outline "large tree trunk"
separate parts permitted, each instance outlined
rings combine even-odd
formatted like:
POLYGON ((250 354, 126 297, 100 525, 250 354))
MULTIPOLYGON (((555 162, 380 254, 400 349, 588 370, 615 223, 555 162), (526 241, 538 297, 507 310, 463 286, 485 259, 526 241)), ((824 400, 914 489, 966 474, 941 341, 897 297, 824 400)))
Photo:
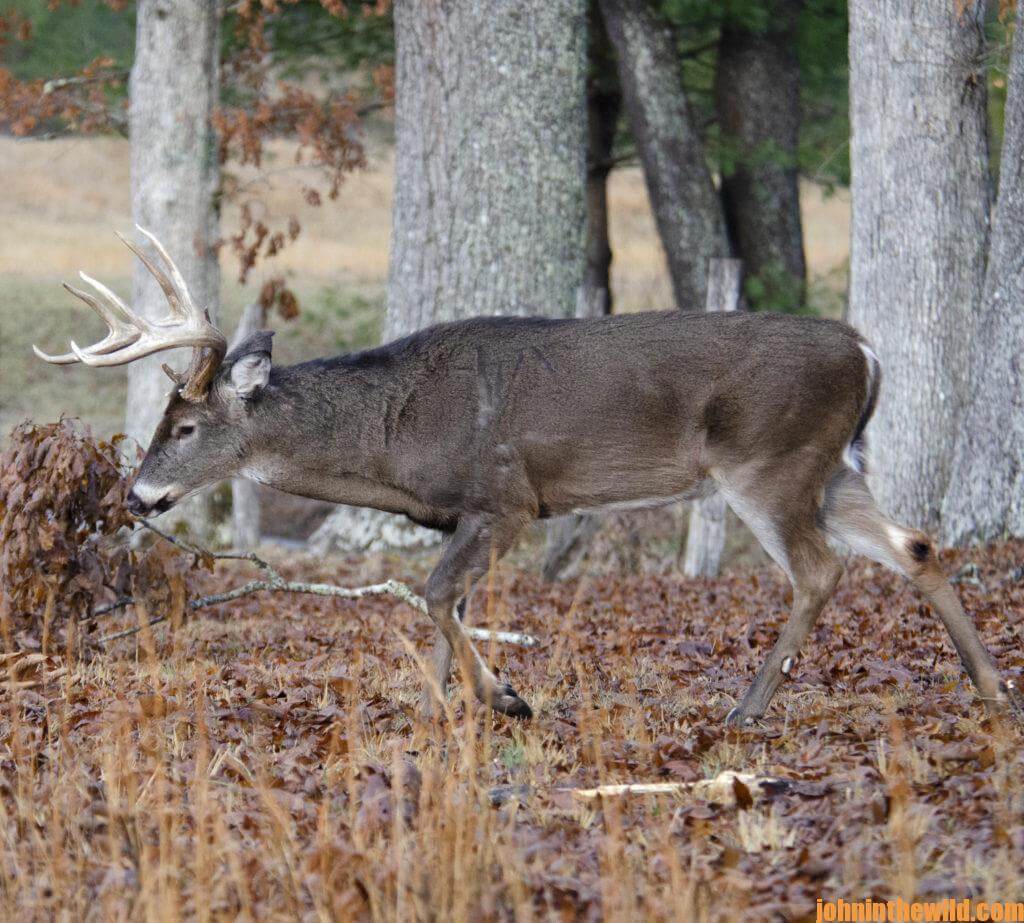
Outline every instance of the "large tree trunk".
POLYGON ((683 310, 701 310, 705 297, 709 258, 730 256, 721 205, 706 164, 702 140, 693 123, 678 71, 678 51, 672 30, 661 19, 648 0, 600 0, 602 14, 617 57, 621 87, 630 123, 642 160, 651 205, 666 254, 677 307, 683 310))
MULTIPOLYGON (((219 235, 215 195, 219 181, 217 144, 211 118, 218 99, 219 74, 218 5, 207 0, 140 0, 137 8, 136 51, 130 79, 129 122, 131 153, 131 187, 134 222, 157 235, 179 266, 196 302, 205 307, 216 322, 219 304, 219 272, 215 246, 219 235)), ((166 362, 180 370, 186 366, 190 352, 178 349, 129 364, 125 432, 145 449, 165 408, 171 384, 160 366, 166 362)), ((136 311, 149 318, 161 318, 168 313, 167 299, 152 276, 136 261, 133 278, 132 303, 136 311)), ((193 504, 190 518, 201 518, 193 504)))
POLYGON ((872 481, 879 500, 895 517, 911 525, 935 530, 949 477, 952 449, 958 430, 972 340, 976 329, 987 251, 989 199, 987 165, 985 77, 983 71, 983 2, 969 2, 961 14, 953 2, 922 3, 911 0, 850 0, 850 57, 852 188, 853 212, 849 319, 870 341, 883 362, 883 385, 879 406, 869 430, 872 481))
POLYGON ((988 264, 982 316, 974 342, 973 357, 967 377, 970 382, 969 400, 960 420, 947 493, 943 507, 943 539, 958 544, 1010 535, 1024 537, 1024 326, 1024 92, 1024 43, 1018 30, 1012 51, 998 192, 988 264))
MULTIPOLYGON (((446 4, 396 0, 394 11, 396 46, 396 157, 392 239, 384 335, 385 341, 441 321, 493 314, 572 316, 583 309, 586 120, 585 105, 585 0, 535 0, 513 4, 498 0, 446 4)), ((400 527, 393 516, 341 507, 310 540, 316 549, 421 545, 432 536, 424 530, 400 527)))
POLYGON ((396 42, 396 182, 385 332, 385 340, 440 321, 486 314, 572 316, 582 295, 585 163, 585 0, 535 0, 521 4, 492 0, 446 4, 397 0, 394 10, 396 42))
POLYGON ((805 267, 798 183, 798 146, 801 115, 800 98, 800 68, 796 50, 797 24, 804 0, 768 0, 769 17, 764 29, 755 32, 732 20, 724 22, 719 42, 715 89, 716 106, 722 141, 735 159, 733 168, 722 173, 721 195, 729 234, 735 254, 743 260, 753 306, 782 310, 799 308, 805 299, 805 267))

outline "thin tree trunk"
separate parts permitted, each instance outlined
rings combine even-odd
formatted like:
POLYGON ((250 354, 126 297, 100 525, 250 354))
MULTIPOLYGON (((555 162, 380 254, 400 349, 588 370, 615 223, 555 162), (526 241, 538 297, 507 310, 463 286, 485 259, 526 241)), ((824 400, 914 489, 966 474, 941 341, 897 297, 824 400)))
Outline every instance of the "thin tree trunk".
MULTIPOLYGON (((233 478, 232 483, 232 547, 242 550, 252 549, 258 546, 261 538, 261 517, 259 485, 245 478, 233 478)), ((258 300, 249 304, 243 312, 232 339, 231 345, 232 349, 253 333, 266 327, 267 309, 258 300)))
MULTIPOLYGON (((399 0, 394 5, 396 48, 396 180, 384 339, 389 340, 441 321, 493 314, 571 317, 583 308, 583 288, 586 165, 585 58, 585 0, 532 0, 518 3, 490 0, 446 4, 399 0)), ((436 536, 389 515, 340 507, 310 539, 314 548, 420 546, 436 536)))
POLYGON ((700 310, 706 291, 709 258, 730 256, 721 205, 706 164, 702 140, 693 122, 678 70, 678 51, 672 29, 663 21, 648 0, 601 0, 600 5, 607 30, 615 49, 625 105, 642 160, 651 205, 665 252, 677 307, 682 310, 700 310))
POLYGON ((752 304, 785 311, 799 308, 804 301, 806 272, 801 223, 797 160, 801 116, 800 97, 800 68, 796 49, 797 25, 804 0, 769 0, 766 26, 758 32, 728 19, 721 30, 715 85, 715 100, 722 141, 735 163, 732 169, 722 171, 721 196, 733 250, 743 261, 752 304))
MULTIPOLYGON (((131 187, 134 222, 158 236, 178 264, 197 303, 206 307, 215 322, 219 311, 219 272, 215 246, 219 233, 215 196, 219 181, 217 145, 211 118, 218 96, 219 76, 218 5, 207 0, 140 0, 137 7, 136 47, 129 88, 129 124, 131 155, 131 187)), ((166 406, 170 383, 160 368, 165 362, 180 370, 188 363, 189 351, 179 350, 134 362, 127 367, 128 389, 125 426, 127 434, 145 449, 166 406)), ((151 319, 167 315, 167 301, 155 279, 136 261, 133 278, 132 304, 137 312, 151 319)), ((202 505, 189 504, 189 520, 202 519, 202 505)))
POLYGON ((995 210, 982 313, 969 371, 970 396, 958 428, 948 492, 943 505, 943 537, 948 543, 961 544, 1006 536, 1024 536, 1024 326, 1024 112, 1024 39, 1016 32, 1010 67, 998 196, 995 210))
MULTIPOLYGON (((683 561, 684 574, 691 577, 718 575, 726 538, 726 503, 718 492, 711 496, 695 501, 691 508, 683 561)), ((739 308, 742 280, 742 261, 729 259, 715 259, 710 264, 706 309, 710 312, 734 311, 739 308)))
POLYGON ((586 248, 581 316, 598 316, 612 313, 612 293, 610 283, 611 252, 608 221, 607 188, 622 100, 611 47, 597 3, 592 1, 589 8, 588 25, 589 77, 587 87, 586 248))
POLYGON ((850 57, 852 188, 853 212, 849 319, 866 336, 881 359, 884 381, 879 406, 869 430, 870 466, 874 488, 884 508, 909 525, 935 530, 949 479, 951 458, 967 384, 966 375, 982 292, 989 227, 983 24, 984 3, 970 1, 960 13, 955 3, 922 3, 911 0, 850 0, 850 57))

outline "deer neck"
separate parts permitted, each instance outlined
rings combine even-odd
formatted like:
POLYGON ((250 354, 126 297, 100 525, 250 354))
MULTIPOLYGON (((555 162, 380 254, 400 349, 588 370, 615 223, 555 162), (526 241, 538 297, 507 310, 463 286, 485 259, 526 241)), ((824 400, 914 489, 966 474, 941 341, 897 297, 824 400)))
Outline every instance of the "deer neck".
POLYGON ((386 400, 382 389, 364 372, 354 373, 343 367, 305 365, 276 369, 266 392, 250 411, 242 456, 241 475, 288 493, 339 503, 378 506, 387 510, 408 503, 392 483, 391 470, 384 435, 386 400))

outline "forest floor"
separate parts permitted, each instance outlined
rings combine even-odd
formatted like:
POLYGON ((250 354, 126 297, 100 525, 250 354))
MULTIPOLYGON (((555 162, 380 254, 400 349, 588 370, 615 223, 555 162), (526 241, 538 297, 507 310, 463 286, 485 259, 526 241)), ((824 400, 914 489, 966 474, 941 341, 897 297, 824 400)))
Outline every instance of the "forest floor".
MULTIPOLYGON (((472 623, 532 633, 539 646, 483 645, 488 657, 534 708, 535 719, 525 724, 485 713, 455 693, 446 718, 425 722, 416 706, 422 672, 410 652, 425 655, 430 631, 423 615, 387 597, 348 601, 261 594, 205 611, 173 632, 162 625, 74 659, 52 650, 16 674, 24 686, 0 690, 0 918, 8 920, 652 920, 815 920, 818 897, 1020 900, 1024 891, 1024 768, 1021 730, 987 720, 937 619, 899 578, 863 563, 853 563, 761 728, 726 731, 722 718, 749 682, 786 618, 789 591, 779 571, 761 568, 710 581, 671 577, 603 578, 548 584, 512 568, 499 568, 472 623), (727 769, 773 776, 787 783, 762 800, 640 794, 584 802, 572 790, 611 782, 694 781, 727 769)), ((1007 675, 1024 679, 1024 542, 1012 542, 943 557, 984 637, 1007 675)), ((288 577, 357 585, 388 574, 421 587, 422 569, 395 559, 333 565, 291 557, 277 562, 288 577)), ((248 564, 222 563, 213 573, 197 572, 195 593, 251 580, 248 564)), ((134 623, 131 611, 104 619, 92 637, 134 623)))

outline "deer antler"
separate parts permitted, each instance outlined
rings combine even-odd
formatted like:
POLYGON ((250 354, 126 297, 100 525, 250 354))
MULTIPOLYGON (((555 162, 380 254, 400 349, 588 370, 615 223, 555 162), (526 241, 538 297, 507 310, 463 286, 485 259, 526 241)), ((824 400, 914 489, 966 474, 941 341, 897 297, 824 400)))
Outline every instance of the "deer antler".
POLYGON ((211 381, 227 350, 227 338, 210 322, 207 312, 193 302, 182 274, 157 238, 142 227, 135 227, 150 241, 167 269, 166 273, 142 251, 121 235, 117 235, 143 263, 159 284, 169 303, 170 313, 159 321, 150 321, 134 312, 103 284, 80 272, 80 277, 99 294, 100 299, 65 283, 64 288, 84 301, 102 318, 109 328, 108 336, 92 346, 82 349, 72 340, 70 353, 52 357, 33 345, 33 350, 39 358, 54 364, 82 363, 91 366, 111 366, 124 364, 167 349, 192 346, 193 356, 188 370, 182 375, 173 372, 165 365, 164 370, 181 388, 181 396, 196 403, 204 400, 211 381))

